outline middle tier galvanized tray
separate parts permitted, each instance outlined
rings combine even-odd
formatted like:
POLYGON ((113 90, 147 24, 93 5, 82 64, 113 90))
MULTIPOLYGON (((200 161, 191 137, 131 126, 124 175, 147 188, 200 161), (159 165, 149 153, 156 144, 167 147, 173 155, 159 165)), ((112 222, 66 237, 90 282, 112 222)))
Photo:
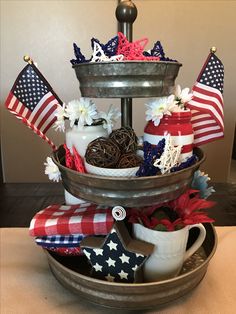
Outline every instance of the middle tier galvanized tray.
POLYGON ((177 62, 157 61, 121 61, 119 62, 94 62, 78 64, 73 66, 75 70, 77 78, 80 83, 80 89, 82 97, 107 98, 131 98, 154 97, 166 96, 170 94, 175 84, 175 80, 182 64, 177 62))
POLYGON ((175 199, 185 191, 191 184, 194 172, 198 169, 201 163, 205 160, 205 156, 202 150, 198 148, 194 148, 194 152, 198 157, 198 161, 192 166, 177 172, 168 174, 146 177, 107 177, 89 174, 83 174, 65 167, 64 162, 65 152, 62 146, 55 152, 54 151, 53 160, 60 170, 63 184, 66 190, 75 196, 94 203, 111 206, 138 207, 158 204, 175 199))

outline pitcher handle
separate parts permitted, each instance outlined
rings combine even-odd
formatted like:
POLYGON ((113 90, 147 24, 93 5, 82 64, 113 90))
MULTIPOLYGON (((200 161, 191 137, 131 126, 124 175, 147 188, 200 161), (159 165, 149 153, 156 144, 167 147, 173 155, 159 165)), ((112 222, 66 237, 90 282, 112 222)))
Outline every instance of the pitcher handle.
POLYGON ((205 239, 206 235, 206 231, 205 227, 201 224, 195 224, 190 226, 189 225, 189 230, 195 227, 197 227, 198 228, 200 232, 197 239, 196 240, 192 245, 185 253, 184 261, 185 261, 199 249, 205 239))

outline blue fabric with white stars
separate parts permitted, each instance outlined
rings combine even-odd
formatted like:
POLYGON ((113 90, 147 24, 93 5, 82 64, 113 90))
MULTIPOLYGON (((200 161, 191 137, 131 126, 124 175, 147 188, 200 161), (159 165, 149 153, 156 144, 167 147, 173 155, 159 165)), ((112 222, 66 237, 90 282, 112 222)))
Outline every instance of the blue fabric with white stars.
POLYGON ((83 251, 89 260, 92 266, 92 276, 98 279, 101 279, 113 282, 128 282, 133 283, 135 280, 135 273, 145 260, 148 257, 146 256, 126 250, 121 241, 115 229, 113 228, 101 248, 92 248, 84 247, 83 251))

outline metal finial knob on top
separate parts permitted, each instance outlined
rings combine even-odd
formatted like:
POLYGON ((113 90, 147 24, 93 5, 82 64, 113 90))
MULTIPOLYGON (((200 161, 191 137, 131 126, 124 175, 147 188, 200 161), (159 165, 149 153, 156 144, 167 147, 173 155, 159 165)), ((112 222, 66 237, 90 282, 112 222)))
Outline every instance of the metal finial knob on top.
POLYGON ((135 20, 137 16, 137 9, 133 2, 130 0, 123 0, 122 2, 121 0, 116 9, 116 17, 119 23, 130 23, 132 24, 135 20))

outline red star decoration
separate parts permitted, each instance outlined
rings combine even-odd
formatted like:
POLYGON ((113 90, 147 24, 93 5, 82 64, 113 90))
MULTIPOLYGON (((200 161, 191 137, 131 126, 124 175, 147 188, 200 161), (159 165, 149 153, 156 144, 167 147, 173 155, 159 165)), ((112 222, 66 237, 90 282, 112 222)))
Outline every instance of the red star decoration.
POLYGON ((124 60, 141 60, 148 61, 152 60, 154 61, 158 61, 161 59, 158 57, 148 57, 143 55, 144 49, 148 42, 148 39, 146 38, 141 39, 134 42, 129 42, 124 34, 120 32, 118 32, 119 41, 118 42, 117 54, 120 55, 120 54, 124 55, 124 60))
POLYGON ((72 147, 73 155, 70 152, 70 151, 66 145, 65 143, 63 146, 65 150, 65 159, 66 167, 71 168, 69 169, 75 170, 81 173, 86 173, 86 172, 83 160, 81 156, 79 154, 74 146, 72 147))

